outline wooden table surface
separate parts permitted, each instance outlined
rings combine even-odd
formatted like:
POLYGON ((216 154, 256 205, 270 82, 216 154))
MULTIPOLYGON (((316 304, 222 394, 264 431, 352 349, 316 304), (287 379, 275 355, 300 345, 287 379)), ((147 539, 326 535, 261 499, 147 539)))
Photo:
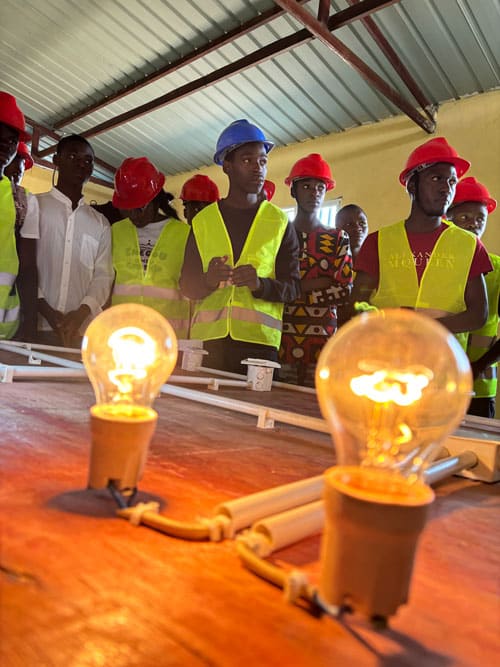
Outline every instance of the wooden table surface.
MULTIPOLYGON (((500 649, 500 487, 454 478, 441 483, 418 552, 409 604, 401 608, 386 631, 377 632, 361 617, 349 614, 340 621, 285 602, 280 591, 242 567, 233 541, 193 543, 172 538, 143 526, 137 527, 115 516, 116 505, 106 491, 85 490, 89 448, 88 410, 94 398, 87 382, 22 382, 0 385, 2 403, 0 577, 0 664, 4 667, 149 667, 205 665, 230 666, 353 666, 378 665, 428 667, 467 665, 489 667, 498 664, 500 649)), ((160 500, 165 515, 184 521, 210 515, 217 503, 272 486, 319 474, 335 462, 329 436, 281 425, 274 432, 256 429, 256 418, 163 395, 155 404, 160 416, 138 498, 160 500)), ((222 388, 224 395, 319 416, 314 397, 280 390, 264 393, 222 388)), ((273 561, 302 568, 314 578, 318 571, 320 537, 313 537, 273 555, 273 561)))

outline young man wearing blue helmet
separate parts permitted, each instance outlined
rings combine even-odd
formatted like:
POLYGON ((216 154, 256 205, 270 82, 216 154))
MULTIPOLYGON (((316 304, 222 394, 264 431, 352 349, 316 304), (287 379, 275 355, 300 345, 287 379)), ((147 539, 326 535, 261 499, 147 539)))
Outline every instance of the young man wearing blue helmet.
POLYGON ((184 295, 197 301, 191 325, 191 338, 205 340, 205 349, 209 352, 207 366, 238 373, 242 372, 241 361, 247 358, 257 358, 276 361, 281 338, 283 303, 296 300, 300 287, 297 238, 283 211, 260 197, 267 171, 267 155, 273 146, 259 128, 245 120, 237 120, 230 125, 219 135, 214 161, 222 167, 229 180, 229 191, 227 197, 206 207, 195 216, 192 222, 192 231, 187 245, 180 283, 184 295))

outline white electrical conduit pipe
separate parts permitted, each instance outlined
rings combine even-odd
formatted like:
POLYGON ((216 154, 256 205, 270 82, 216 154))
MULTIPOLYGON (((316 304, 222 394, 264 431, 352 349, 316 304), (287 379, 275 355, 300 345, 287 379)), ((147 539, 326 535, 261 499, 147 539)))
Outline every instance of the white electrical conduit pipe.
POLYGON ((252 526, 250 531, 245 538, 247 542, 252 544, 253 551, 261 557, 269 556, 273 552, 313 535, 323 532, 325 520, 324 504, 322 500, 297 507, 278 514, 266 517, 252 526))
POLYGON ((330 433, 326 423, 323 419, 311 417, 273 408, 216 395, 214 394, 209 394, 181 387, 166 385, 160 388, 161 393, 172 395, 177 397, 184 398, 211 405, 258 417, 258 428, 273 428, 275 421, 319 432, 330 433))
POLYGON ((0 373, 2 373, 2 382, 12 382, 14 378, 21 379, 35 379, 39 380, 44 378, 51 379, 55 378, 74 379, 88 378, 84 369, 63 368, 53 367, 27 366, 12 366, 0 364, 0 373))
POLYGON ((62 352, 68 354, 81 355, 81 348, 69 348, 57 346, 48 345, 36 343, 31 343, 16 341, 3 341, 0 345, 7 345, 13 352, 18 351, 13 348, 22 348, 30 350, 43 350, 53 352, 62 352))
POLYGON ((84 367, 82 363, 43 353, 19 346, 15 346, 15 349, 12 345, 4 343, 0 343, 0 349, 6 350, 24 356, 34 358, 61 366, 61 367, 77 369, 83 369, 84 367))
POLYGON ((236 387, 247 388, 251 386, 251 382, 246 379, 236 380, 219 378, 209 377, 207 378, 195 376, 188 376, 172 375, 169 379, 170 384, 171 383, 205 385, 209 388, 214 389, 218 389, 219 386, 234 386, 236 387))
POLYGON ((314 477, 283 485, 225 502, 216 507, 214 514, 225 516, 229 519, 224 537, 232 538, 236 532, 251 525, 254 521, 277 514, 286 510, 308 504, 319 499, 323 489, 323 475, 314 477))

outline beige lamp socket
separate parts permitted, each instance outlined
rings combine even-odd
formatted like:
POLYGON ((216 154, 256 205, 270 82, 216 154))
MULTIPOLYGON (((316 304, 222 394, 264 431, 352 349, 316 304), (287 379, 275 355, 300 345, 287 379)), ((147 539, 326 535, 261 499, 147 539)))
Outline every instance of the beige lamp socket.
POLYGON ((421 482, 410 484, 391 473, 350 466, 337 466, 326 471, 324 494, 326 521, 321 550, 321 572, 319 590, 320 602, 327 608, 338 609, 347 606, 362 613, 371 618, 386 618, 394 614, 400 605, 407 602, 417 542, 425 524, 428 507, 435 497, 431 488, 421 482))
POLYGON ((138 406, 134 406, 125 410, 113 409, 105 405, 94 405, 91 409, 91 446, 88 487, 94 489, 106 488, 111 480, 118 490, 132 489, 136 488, 138 482, 142 477, 151 439, 154 433, 158 416, 154 409, 138 406))

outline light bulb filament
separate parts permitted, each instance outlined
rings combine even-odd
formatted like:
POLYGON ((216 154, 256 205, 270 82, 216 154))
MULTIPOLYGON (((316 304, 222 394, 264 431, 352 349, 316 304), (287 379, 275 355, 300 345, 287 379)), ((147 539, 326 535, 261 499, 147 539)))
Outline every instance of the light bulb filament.
POLYGON ((358 396, 365 397, 377 403, 386 403, 391 402, 401 406, 407 406, 419 400, 422 396, 422 391, 428 384, 433 375, 428 369, 422 368, 420 372, 412 372, 397 369, 389 370, 383 369, 377 370, 372 373, 353 377, 350 382, 351 391, 358 396))
POLYGON ((109 336, 108 344, 111 349, 115 368, 108 371, 108 379, 118 388, 119 396, 114 400, 130 400, 136 384, 147 377, 147 370, 155 361, 156 352, 154 340, 142 329, 135 327, 124 327, 115 331, 109 336))

